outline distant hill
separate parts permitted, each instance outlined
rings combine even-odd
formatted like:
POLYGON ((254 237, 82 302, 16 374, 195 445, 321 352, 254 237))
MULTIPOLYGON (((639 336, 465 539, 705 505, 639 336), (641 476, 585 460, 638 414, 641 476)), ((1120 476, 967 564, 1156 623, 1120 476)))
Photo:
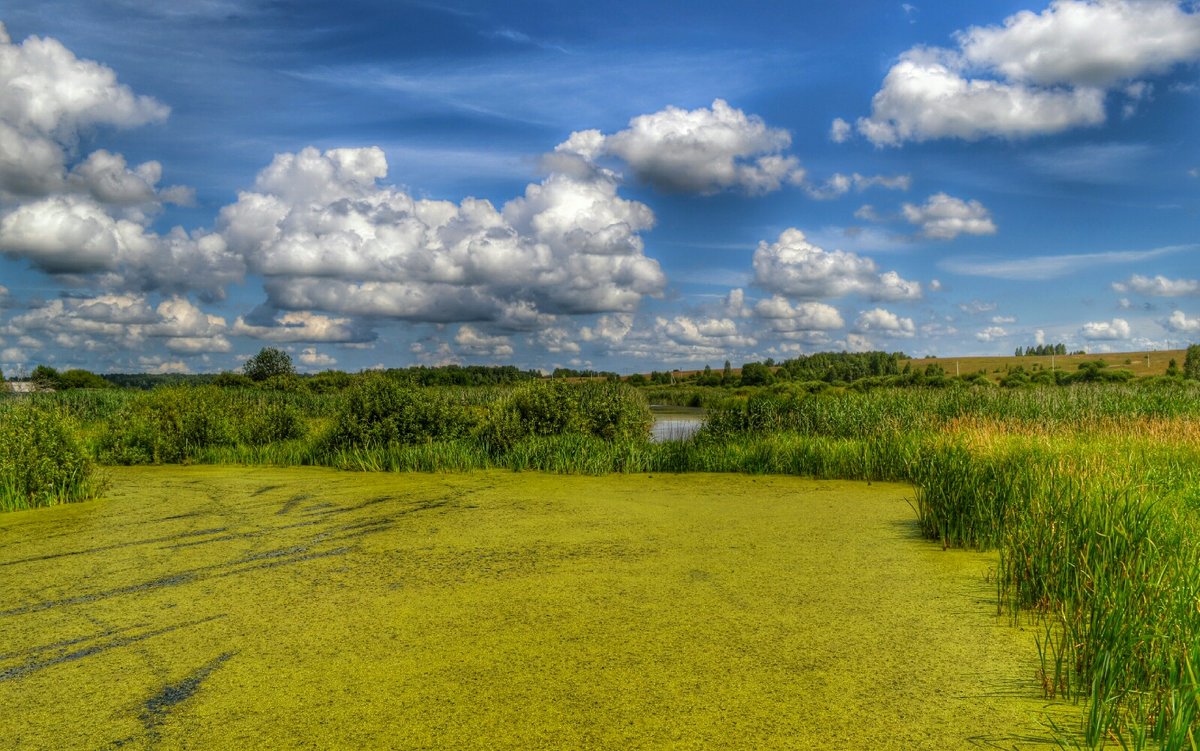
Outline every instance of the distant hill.
POLYGON ((950 377, 958 374, 965 375, 982 371, 992 380, 996 380, 1005 373, 1019 366, 1028 371, 1033 370, 1035 365, 1045 369, 1055 368, 1061 370, 1076 371, 1082 363, 1102 360, 1111 368, 1130 370, 1135 376, 1164 375, 1171 359, 1175 359, 1178 368, 1182 368, 1186 352, 1182 349, 1153 351, 1045 356, 952 356, 914 359, 903 361, 911 364, 913 368, 924 367, 931 363, 939 364, 950 377))

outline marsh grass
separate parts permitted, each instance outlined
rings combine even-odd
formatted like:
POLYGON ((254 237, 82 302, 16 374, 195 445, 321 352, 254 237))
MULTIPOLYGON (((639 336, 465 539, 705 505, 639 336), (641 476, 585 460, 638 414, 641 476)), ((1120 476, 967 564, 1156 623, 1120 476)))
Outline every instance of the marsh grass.
POLYGON ((101 488, 103 483, 77 436, 76 430, 70 417, 46 404, 30 402, 15 402, 0 408, 0 511, 19 510, 82 500, 93 497, 101 488))
POLYGON ((1138 446, 1126 437, 1101 438, 1060 436, 1055 442, 1037 438, 1005 439, 985 448, 952 443, 930 449, 917 478, 916 508, 925 534, 946 544, 1000 550, 997 590, 999 608, 1014 618, 1031 618, 1039 627, 1040 674, 1046 695, 1087 704, 1084 743, 1093 749, 1111 742, 1127 748, 1195 748, 1197 690, 1194 651, 1200 640, 1200 530, 1194 510, 1184 502, 1200 485, 1200 456, 1193 449, 1138 446))

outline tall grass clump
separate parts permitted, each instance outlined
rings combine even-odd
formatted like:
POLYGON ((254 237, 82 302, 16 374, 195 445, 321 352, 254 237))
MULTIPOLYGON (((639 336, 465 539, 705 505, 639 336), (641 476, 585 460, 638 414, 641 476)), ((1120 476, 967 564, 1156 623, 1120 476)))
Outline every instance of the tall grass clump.
POLYGON ((98 437, 96 452, 102 462, 116 464, 177 463, 195 460, 203 451, 215 447, 238 446, 257 446, 299 438, 304 432, 304 419, 299 409, 287 401, 287 396, 273 392, 252 390, 230 391, 214 386, 170 386, 139 394, 110 419, 98 437))
POLYGON ((0 411, 0 511, 25 509, 83 500, 94 496, 100 490, 100 484, 91 461, 76 434, 73 421, 57 410, 33 403, 4 404, 0 411))
POLYGON ((1134 450, 1116 438, 1105 441, 1065 433, 1055 438, 1007 438, 993 444, 949 441, 926 452, 917 474, 916 508, 924 533, 946 544, 998 549, 997 592, 999 607, 1015 619, 1025 615, 1037 624, 1041 682, 1046 695, 1086 703, 1083 742, 1096 749, 1110 743, 1126 748, 1195 748, 1198 692, 1194 654, 1200 639, 1200 523, 1190 501, 1200 486, 1200 451, 1175 448, 1176 465, 1162 463, 1166 453, 1156 449, 1134 450))

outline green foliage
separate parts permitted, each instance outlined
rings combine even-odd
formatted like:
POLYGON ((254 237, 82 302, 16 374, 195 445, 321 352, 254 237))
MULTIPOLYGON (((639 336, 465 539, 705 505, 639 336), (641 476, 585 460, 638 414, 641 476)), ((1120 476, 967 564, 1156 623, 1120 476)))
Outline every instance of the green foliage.
POLYGON ((470 413, 443 391, 418 388, 381 373, 367 374, 346 393, 344 403, 326 440, 330 448, 337 450, 349 448, 382 447, 391 444, 406 444, 461 437, 469 431, 473 423, 470 413))
POLYGON ((639 392, 619 383, 608 381, 582 384, 577 390, 578 409, 582 417, 582 432, 609 441, 643 440, 647 437, 652 420, 646 400, 639 392))
POLYGON ((258 384, 260 388, 271 391, 296 393, 303 390, 303 381, 294 373, 289 374, 285 373, 271 376, 259 382, 258 384))
POLYGON ((38 388, 44 390, 54 390, 60 388, 59 373, 55 368, 44 365, 37 365, 31 373, 30 379, 38 388))
POLYGON ((232 417, 232 427, 236 443, 247 446, 263 446, 273 443, 283 442, 302 437, 305 432, 304 416, 300 409, 290 401, 269 395, 243 392, 227 403, 232 417))
POLYGON ((0 510, 16 510, 82 500, 92 497, 99 488, 93 465, 77 438, 74 425, 60 411, 36 403, 24 402, 0 404, 0 510))
POLYGON ((1183 454, 1176 446, 1130 452, 1113 438, 1101 444, 1063 434, 1054 444, 1031 441, 1008 442, 988 451, 956 443, 927 447, 914 479, 918 486, 916 505, 923 530, 944 544, 999 549, 998 594, 1015 620, 1021 612, 1034 615, 1041 631, 1038 643, 1043 688, 1048 696, 1087 702, 1088 713, 1083 730, 1087 747, 1100 747, 1112 739, 1125 748, 1191 748, 1177 741, 1195 733, 1200 689, 1194 659, 1200 639, 1200 611, 1195 607, 1200 588, 1200 524, 1179 502, 1200 486, 1195 450, 1183 454))
POLYGON ((695 383, 699 386, 719 386, 722 382, 722 377, 716 374, 707 363, 702 373, 697 378, 695 383))
POLYGON ((755 362, 743 364, 741 371, 741 384, 744 386, 764 386, 769 385, 774 382, 775 378, 770 368, 762 363, 755 362))
POLYGON ((1072 382, 1102 382, 1117 383, 1127 381, 1133 378, 1133 372, 1126 370, 1110 369, 1102 359, 1097 361, 1081 363, 1076 372, 1069 377, 1072 382))
POLYGON ((114 388, 113 384, 96 374, 82 369, 71 369, 59 374, 57 388, 61 390, 80 389, 99 389, 114 388))
POLYGON ((212 447, 242 445, 252 446, 298 438, 304 433, 303 415, 297 407, 284 401, 284 397, 256 391, 232 391, 213 386, 173 386, 139 394, 108 422, 98 439, 97 451, 101 461, 114 464, 177 463, 193 460, 199 451, 212 447))
POLYGON ((775 375, 779 379, 800 380, 819 380, 827 382, 842 381, 848 382, 867 377, 896 375, 900 374, 899 361, 905 359, 902 353, 887 353, 875 351, 860 353, 817 353, 783 361, 775 375))
POLYGON ((592 369, 577 369, 558 367, 552 373, 551 377, 556 379, 563 378, 602 378, 606 380, 616 380, 620 378, 617 373, 609 371, 599 371, 592 369))
POLYGON ((277 377, 295 375, 295 368, 290 355, 280 349, 271 347, 264 347, 255 355, 246 361, 243 367, 244 374, 255 382, 260 382, 277 377))
POLYGON ((541 375, 536 371, 528 370, 522 371, 514 366, 464 366, 453 364, 439 367, 417 366, 404 369, 390 369, 384 372, 390 376, 420 386, 485 386, 514 384, 538 379, 541 375))
POLYGON ((211 384, 223 388, 245 388, 251 386, 254 382, 246 375, 240 373, 226 372, 222 372, 214 377, 211 384))
POLYGON ((321 394, 339 393, 347 389, 356 382, 355 377, 343 371, 330 370, 319 373, 306 380, 304 384, 305 388, 314 393, 321 394))
POLYGON ((1038 356, 1067 355, 1066 345, 1061 342, 1056 344, 1041 344, 1034 346, 1027 346, 1022 350, 1021 346, 1016 348, 1015 356, 1038 356))
POLYGON ((1200 345, 1192 344, 1186 350, 1183 368, 1183 375, 1185 379, 1196 380, 1200 380, 1200 345))
POLYGON ((589 435, 606 440, 645 440, 648 434, 651 418, 645 398, 635 389, 627 385, 608 381, 571 384, 559 381, 531 383, 514 389, 493 406, 479 432, 480 439, 494 451, 504 451, 525 438, 577 434, 589 435))
POLYGON ((116 464, 177 463, 185 461, 194 450, 208 446, 232 444, 234 439, 228 415, 221 407, 221 392, 214 387, 165 387, 144 394, 127 405, 107 427, 99 440, 99 456, 102 462, 116 464))

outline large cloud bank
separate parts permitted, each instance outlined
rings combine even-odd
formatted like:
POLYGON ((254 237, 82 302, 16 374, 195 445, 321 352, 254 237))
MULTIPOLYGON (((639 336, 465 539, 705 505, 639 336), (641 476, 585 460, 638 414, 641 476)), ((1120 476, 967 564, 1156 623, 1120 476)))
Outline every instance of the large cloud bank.
POLYGON ((249 269, 264 276, 270 304, 285 310, 318 309, 331 312, 429 322, 484 321, 525 329, 544 323, 546 315, 631 311, 645 295, 659 295, 666 283, 657 262, 645 256, 640 232, 653 227, 654 215, 645 205, 618 197, 616 177, 600 169, 578 177, 556 172, 497 210, 489 201, 469 198, 459 203, 416 199, 401 190, 378 184, 387 174, 386 158, 379 148, 319 150, 309 148, 295 154, 280 154, 259 174, 254 189, 220 212, 219 231, 231 250, 245 258, 249 269))
MULTIPOLYGON (((871 115, 858 120, 856 130, 877 146, 895 146, 904 142, 948 138, 975 140, 987 137, 1019 138, 1102 124, 1106 119, 1106 102, 1111 91, 1123 91, 1131 108, 1148 90, 1144 79, 1200 57, 1200 14, 1191 6, 1171 0, 1057 0, 1041 13, 1023 11, 1007 18, 1000 26, 972 27, 956 35, 956 49, 918 47, 905 52, 887 74, 879 91, 873 98, 871 115)), ((832 129, 835 140, 844 140, 849 134, 849 124, 839 118, 832 129)))

